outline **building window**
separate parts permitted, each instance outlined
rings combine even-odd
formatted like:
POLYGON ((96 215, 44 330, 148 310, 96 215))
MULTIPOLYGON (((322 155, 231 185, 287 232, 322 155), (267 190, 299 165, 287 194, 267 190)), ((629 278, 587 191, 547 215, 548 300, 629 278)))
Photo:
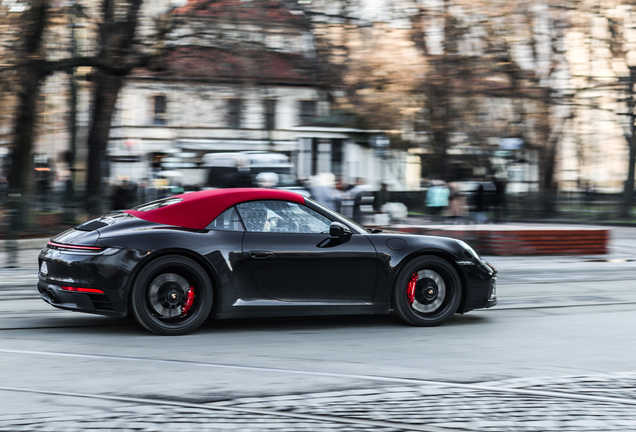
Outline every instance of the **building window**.
POLYGON ((315 118, 316 114, 316 105, 317 107, 316 101, 306 100, 304 101, 300 101, 300 108, 299 119, 300 125, 306 125, 310 124, 313 119, 315 118))
POLYGON ((264 105, 264 128, 267 130, 276 130, 276 99, 265 99, 263 103, 264 105))
POLYGON ((227 123, 228 127, 233 128, 240 128, 241 126, 242 105, 242 101, 239 99, 229 99, 227 103, 227 123))
POLYGON ((153 98, 153 107, 154 105, 153 114, 153 125, 167 125, 167 99, 165 95, 155 95, 153 98))

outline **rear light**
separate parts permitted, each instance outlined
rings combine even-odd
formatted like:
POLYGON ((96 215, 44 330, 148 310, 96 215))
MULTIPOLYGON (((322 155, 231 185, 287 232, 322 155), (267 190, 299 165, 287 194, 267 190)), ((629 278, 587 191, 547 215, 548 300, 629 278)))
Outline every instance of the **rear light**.
POLYGON ((105 249, 104 247, 91 246, 71 245, 52 242, 53 241, 49 241, 47 245, 50 248, 61 250, 73 251, 84 252, 99 252, 105 249))
POLYGON ((102 290, 90 288, 76 287, 65 286, 61 286, 61 290, 68 291, 85 293, 104 294, 102 290))

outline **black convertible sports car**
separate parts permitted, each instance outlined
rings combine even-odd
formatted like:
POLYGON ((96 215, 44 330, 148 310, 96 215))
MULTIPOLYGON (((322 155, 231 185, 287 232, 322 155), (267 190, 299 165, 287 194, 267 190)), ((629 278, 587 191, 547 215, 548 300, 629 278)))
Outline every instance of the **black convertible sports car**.
POLYGON ((43 300, 58 308, 105 315, 124 316, 131 314, 147 329, 163 335, 185 334, 196 329, 210 316, 218 319, 245 317, 388 313, 393 310, 407 323, 420 326, 438 326, 454 314, 496 305, 496 270, 484 261, 464 242, 448 238, 382 232, 367 229, 297 193, 270 189, 217 189, 179 195, 145 204, 124 212, 100 217, 63 232, 52 239, 40 254, 38 289, 43 300))

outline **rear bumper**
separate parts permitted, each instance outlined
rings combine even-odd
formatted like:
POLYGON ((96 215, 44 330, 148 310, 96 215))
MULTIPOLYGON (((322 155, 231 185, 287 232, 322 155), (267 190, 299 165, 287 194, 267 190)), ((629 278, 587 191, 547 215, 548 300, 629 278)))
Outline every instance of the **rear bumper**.
POLYGON ((126 316, 128 312, 128 296, 131 273, 136 264, 140 261, 143 254, 135 250, 119 248, 110 248, 98 253, 89 253, 78 251, 63 251, 45 247, 39 257, 39 268, 37 288, 43 300, 53 306, 63 309, 103 315, 118 316, 126 316), (73 290, 77 288, 101 291, 101 293, 89 292, 78 292, 73 290))
POLYGON ((94 314, 114 316, 125 316, 127 312, 116 311, 111 302, 105 294, 89 293, 81 293, 64 290, 61 286, 48 283, 44 281, 40 280, 37 285, 38 290, 42 299, 51 305, 61 309, 94 314))

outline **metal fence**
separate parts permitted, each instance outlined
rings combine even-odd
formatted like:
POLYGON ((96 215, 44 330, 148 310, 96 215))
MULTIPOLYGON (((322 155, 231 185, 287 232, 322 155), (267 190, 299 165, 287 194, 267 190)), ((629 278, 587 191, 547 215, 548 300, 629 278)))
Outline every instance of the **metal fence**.
MULTIPOLYGON (((543 222, 589 224, 636 224, 636 209, 632 208, 625 217, 622 196, 617 194, 584 193, 562 192, 554 196, 547 196, 539 194, 506 195, 501 202, 487 204, 481 215, 476 215, 474 203, 470 196, 463 196, 464 214, 459 218, 450 218, 448 211, 434 214, 426 207, 426 191, 392 192, 391 201, 404 203, 408 209, 410 217, 416 217, 421 221, 433 223, 473 223, 478 222, 491 223, 524 222, 538 223, 543 222)), ((67 200, 63 193, 52 192, 46 196, 36 195, 29 207, 29 213, 24 220, 14 221, 17 214, 10 198, 0 204, 0 239, 8 239, 46 237, 85 221, 87 217, 83 208, 81 199, 67 200)), ((157 194, 150 190, 137 189, 127 208, 158 198, 157 194)), ((104 213, 116 210, 110 197, 106 197, 103 205, 104 213)))

